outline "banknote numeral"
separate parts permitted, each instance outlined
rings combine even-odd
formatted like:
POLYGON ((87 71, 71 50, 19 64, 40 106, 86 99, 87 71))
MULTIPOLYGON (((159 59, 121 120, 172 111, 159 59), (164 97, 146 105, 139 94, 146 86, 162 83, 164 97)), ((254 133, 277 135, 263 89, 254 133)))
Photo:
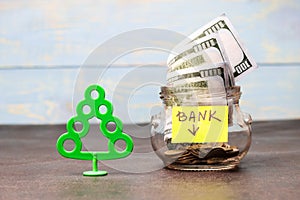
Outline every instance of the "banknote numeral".
POLYGON ((193 48, 195 53, 201 51, 205 49, 207 49, 211 47, 214 47, 217 43, 218 42, 214 39, 209 39, 211 40, 208 40, 199 44, 194 46, 193 48))
POLYGON ((209 28, 204 31, 205 36, 206 35, 209 35, 216 32, 221 29, 226 27, 226 25, 224 21, 222 20, 218 22, 213 25, 209 28))
POLYGON ((191 73, 177 76, 175 77, 173 77, 167 80, 169 82, 171 82, 183 79, 192 78, 198 77, 203 78, 215 76, 221 76, 223 79, 224 75, 223 68, 219 67, 217 68, 213 68, 209 69, 201 70, 198 72, 191 73))
POLYGON ((223 71, 222 68, 218 67, 220 68, 214 68, 210 69, 202 70, 199 71, 199 76, 202 78, 214 76, 221 76, 223 75, 223 71))
POLYGON ((250 64, 248 59, 244 59, 243 62, 233 68, 235 68, 235 73, 234 75, 235 77, 241 74, 250 68, 251 68, 251 64, 250 64))

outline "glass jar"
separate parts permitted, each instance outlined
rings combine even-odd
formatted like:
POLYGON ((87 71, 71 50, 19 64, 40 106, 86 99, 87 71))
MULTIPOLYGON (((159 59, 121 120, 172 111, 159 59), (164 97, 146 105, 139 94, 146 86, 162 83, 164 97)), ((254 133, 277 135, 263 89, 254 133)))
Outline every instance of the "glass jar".
POLYGON ((164 111, 152 116, 151 139, 152 146, 155 152, 164 163, 166 167, 170 169, 199 171, 214 170, 224 170, 236 168, 241 160, 247 153, 250 147, 251 141, 251 126, 252 120, 250 115, 242 112, 239 106, 239 101, 241 94, 239 86, 232 86, 225 91, 221 91, 212 94, 207 92, 206 90, 191 90, 194 92, 184 91, 176 91, 176 89, 171 87, 161 87, 161 98, 164 104, 164 111), (172 142, 172 108, 176 106, 195 106, 199 107, 204 106, 228 106, 228 134, 228 140, 225 142, 192 142, 194 141, 179 143, 172 142))

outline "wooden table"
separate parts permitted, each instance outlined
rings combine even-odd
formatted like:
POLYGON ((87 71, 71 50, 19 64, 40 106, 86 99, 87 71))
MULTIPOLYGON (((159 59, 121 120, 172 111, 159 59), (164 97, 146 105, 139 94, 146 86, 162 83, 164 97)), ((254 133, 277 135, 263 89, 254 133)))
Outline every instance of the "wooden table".
MULTIPOLYGON (((82 172, 91 168, 91 162, 66 159, 60 156, 55 149, 56 138, 66 130, 64 125, 15 126, 1 125, 0 127, 0 199, 124 199, 226 199, 300 199, 300 158, 299 154, 300 136, 300 120, 289 120, 287 121, 266 121, 253 123, 253 139, 251 148, 248 154, 241 163, 238 169, 233 171, 213 172, 186 172, 161 169, 152 172, 135 174, 118 171, 103 165, 101 167, 109 172, 107 176, 94 178, 82 176, 82 172)), ((136 166, 143 168, 143 163, 131 163, 136 166)))

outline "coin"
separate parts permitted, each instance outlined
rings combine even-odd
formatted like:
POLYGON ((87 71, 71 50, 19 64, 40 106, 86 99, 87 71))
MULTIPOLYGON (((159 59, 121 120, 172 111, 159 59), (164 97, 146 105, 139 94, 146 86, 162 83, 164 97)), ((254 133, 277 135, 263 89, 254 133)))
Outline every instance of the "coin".
POLYGON ((178 164, 190 164, 188 165, 197 164, 215 164, 224 162, 226 159, 234 157, 238 155, 239 154, 239 150, 236 146, 231 146, 228 144, 223 143, 219 146, 215 147, 213 147, 209 144, 194 144, 183 147, 185 149, 173 150, 169 150, 165 152, 165 155, 170 158, 174 159, 174 162, 178 164))
POLYGON ((185 151, 186 150, 170 150, 166 151, 163 153, 167 156, 175 156, 183 154, 185 151))

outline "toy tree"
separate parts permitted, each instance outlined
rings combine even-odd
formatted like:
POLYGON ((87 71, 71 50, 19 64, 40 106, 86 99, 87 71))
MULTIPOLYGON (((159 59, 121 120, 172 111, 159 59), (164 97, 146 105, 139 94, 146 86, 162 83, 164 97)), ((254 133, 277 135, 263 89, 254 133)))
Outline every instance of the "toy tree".
POLYGON ((77 105, 76 110, 77 115, 71 118, 68 122, 66 126, 67 132, 63 134, 58 138, 56 146, 59 153, 63 156, 67 158, 77 159, 82 160, 92 160, 93 166, 92 171, 83 172, 83 175, 88 176, 99 176, 108 174, 106 171, 99 171, 97 165, 99 160, 107 160, 123 158, 127 156, 132 152, 133 148, 133 142, 130 136, 124 133, 123 132, 123 125, 120 119, 113 116, 113 107, 111 103, 105 99, 105 92, 103 88, 98 85, 90 85, 86 90, 84 96, 84 100, 80 101, 77 105), (101 120, 99 126, 100 130, 105 137, 108 138, 108 151, 82 151, 82 144, 81 139, 87 135, 89 131, 90 125, 88 120, 95 117, 101 120), (126 147, 124 151, 119 151, 115 148, 115 144, 117 140, 122 140, 126 143, 126 147), (65 149, 64 144, 66 140, 71 140, 74 144, 74 148, 69 151, 65 149), (115 124, 115 128, 112 131, 108 129, 107 124, 115 124), (79 122, 82 126, 81 130, 75 130, 75 123, 78 124, 79 122), (84 107, 88 107, 89 112, 84 112, 84 107), (97 93, 95 98, 93 94, 97 93))

